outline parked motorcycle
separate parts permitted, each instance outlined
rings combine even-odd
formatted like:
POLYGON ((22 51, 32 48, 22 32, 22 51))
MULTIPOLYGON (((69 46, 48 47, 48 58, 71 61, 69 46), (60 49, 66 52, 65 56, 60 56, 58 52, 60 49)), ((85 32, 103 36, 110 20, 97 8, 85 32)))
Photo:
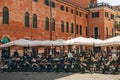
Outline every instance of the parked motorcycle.
POLYGON ((4 72, 8 72, 9 68, 8 69, 8 64, 4 64, 1 68, 2 71, 4 72))
POLYGON ((54 67, 54 71, 57 72, 63 71, 62 70, 62 68, 61 63, 59 58, 53 58, 52 62, 54 67))
POLYGON ((46 71, 48 72, 52 72, 53 70, 53 65, 50 63, 46 63, 46 71))
POLYGON ((110 67, 111 69, 111 73, 114 74, 117 72, 118 72, 118 67, 117 63, 112 63, 110 67))
POLYGON ((74 72, 79 72, 80 71, 80 67, 79 64, 75 63, 72 63, 71 67, 71 71, 74 72))
POLYGON ((42 60, 38 65, 39 65, 39 71, 42 72, 46 71, 46 60, 42 60))
MULTIPOLYGON (((65 62, 64 63, 64 71, 67 72, 71 71, 71 66, 70 61, 69 60, 71 59, 66 58, 65 62)), ((74 66, 75 65, 72 66, 73 68, 74 66)), ((72 61, 71 60, 71 62, 72 62, 72 61)))
POLYGON ((80 70, 82 73, 86 73, 85 72, 87 68, 87 64, 86 64, 83 62, 81 62, 80 65, 80 70))

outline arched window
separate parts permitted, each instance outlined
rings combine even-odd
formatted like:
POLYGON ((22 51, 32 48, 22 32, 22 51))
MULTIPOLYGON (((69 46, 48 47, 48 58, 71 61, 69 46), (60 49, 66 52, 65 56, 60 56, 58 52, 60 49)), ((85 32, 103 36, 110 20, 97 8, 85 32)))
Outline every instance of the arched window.
POLYGON ((86 35, 87 37, 89 32, 88 31, 88 27, 86 25, 86 35))
POLYGON ((94 38, 97 39, 99 35, 98 32, 98 27, 95 27, 94 30, 94 38))
POLYGON ((48 30, 49 30, 49 19, 50 18, 46 17, 46 22, 45 27, 46 25, 45 29, 48 30))
POLYGON ((82 26, 80 24, 80 35, 82 35, 82 26))
POLYGON ((38 2, 40 0, 33 0, 34 2, 38 2))
POLYGON ((3 10, 3 24, 8 24, 9 22, 9 11, 7 7, 4 7, 3 10))
POLYGON ((76 26, 76 34, 78 34, 78 23, 76 26))
POLYGON ((55 20, 53 18, 52 23, 52 31, 55 31, 55 20))
POLYGON ((71 33, 74 33, 74 25, 75 24, 71 23, 71 33))
POLYGON ((114 35, 114 28, 112 28, 112 38, 114 35))
POLYGON ((29 27, 29 13, 27 11, 25 14, 25 27, 29 27))
POLYGON ((61 32, 64 32, 64 21, 61 21, 61 32))
POLYGON ((37 15, 35 14, 33 14, 33 28, 37 28, 37 15))
POLYGON ((50 3, 49 0, 44 0, 44 4, 48 6, 49 6, 50 3))
POLYGON ((108 27, 106 27, 106 40, 108 37, 108 27))
POLYGON ((66 32, 69 33, 69 24, 70 23, 66 22, 66 32))

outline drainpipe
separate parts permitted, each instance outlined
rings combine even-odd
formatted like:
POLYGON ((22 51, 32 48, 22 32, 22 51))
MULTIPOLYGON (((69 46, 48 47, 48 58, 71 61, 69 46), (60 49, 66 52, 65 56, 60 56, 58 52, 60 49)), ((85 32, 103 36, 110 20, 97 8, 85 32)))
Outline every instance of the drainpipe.
POLYGON ((32 0, 31 1, 31 21, 30 32, 30 38, 32 41, 32 32, 33 20, 32 9, 32 0))
POLYGON ((75 31, 74 29, 75 39, 76 37, 76 13, 77 5, 74 10, 74 24, 75 28, 74 26, 75 31))
POLYGON ((50 0, 50 40, 52 40, 52 0, 50 0))

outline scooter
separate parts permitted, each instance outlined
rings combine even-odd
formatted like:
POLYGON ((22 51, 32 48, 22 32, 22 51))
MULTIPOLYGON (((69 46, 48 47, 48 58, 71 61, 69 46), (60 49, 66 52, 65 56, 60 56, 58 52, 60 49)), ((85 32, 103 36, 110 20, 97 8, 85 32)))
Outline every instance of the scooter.
POLYGON ((37 63, 32 63, 31 68, 32 71, 34 72, 38 72, 39 71, 39 67, 37 63))
POLYGON ((80 64, 80 69, 81 73, 85 73, 85 72, 87 68, 87 64, 86 64, 82 62, 80 64))
POLYGON ((112 63, 111 66, 111 73, 114 74, 118 71, 118 68, 117 63, 112 63))
POLYGON ((4 72, 8 72, 9 68, 8 69, 8 64, 4 64, 1 68, 2 71, 4 72))
MULTIPOLYGON (((64 62, 64 70, 65 72, 69 72, 71 69, 71 65, 70 64, 67 60, 67 62, 64 62)), ((72 65, 73 69, 74 67, 74 65, 72 65)))
POLYGON ((53 65, 50 63, 46 63, 46 66, 45 67, 47 72, 52 72, 53 70, 53 65))
POLYGON ((42 72, 46 71, 46 66, 47 68, 45 61, 44 60, 42 61, 38 64, 39 66, 39 71, 42 72))
POLYGON ((71 65, 71 71, 74 72, 79 72, 80 71, 80 67, 79 64, 78 64, 75 62, 74 61, 71 65))

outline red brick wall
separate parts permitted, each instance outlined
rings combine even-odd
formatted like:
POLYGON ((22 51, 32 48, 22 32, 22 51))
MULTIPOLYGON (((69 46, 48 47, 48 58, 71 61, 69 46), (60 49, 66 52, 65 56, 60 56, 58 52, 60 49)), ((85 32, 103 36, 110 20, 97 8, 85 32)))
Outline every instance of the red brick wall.
MULTIPOLYGON (((45 19, 46 17, 50 17, 50 10, 48 5, 47 7, 44 3, 44 0, 39 0, 39 2, 30 2, 33 0, 1 0, 0 3, 0 40, 3 36, 7 36, 11 39, 9 40, 13 40, 28 37, 26 38, 34 39, 45 40, 50 39, 50 31, 46 31, 45 28, 45 19), (9 11, 9 24, 2 24, 2 10, 4 6, 8 7, 9 11), (29 28, 25 28, 24 21, 25 12, 29 12, 30 18, 30 26, 29 28), (36 14, 37 16, 38 22, 38 28, 31 28, 32 26, 32 14, 36 14)), ((75 7, 73 5, 66 3, 64 3, 60 1, 53 0, 56 4, 56 8, 52 8, 52 16, 55 20, 56 24, 56 31, 52 33, 53 37, 51 38, 54 40, 59 38, 66 39, 71 36, 71 37, 75 37, 75 34, 72 34, 70 33, 71 23, 74 23, 75 19, 74 16, 75 18, 74 14, 71 14, 71 8, 75 10, 75 7), (66 33, 66 29, 64 31, 64 33, 61 33, 61 21, 63 20, 65 24, 65 28, 66 28, 66 22, 67 20, 69 23, 69 33, 66 33), (69 12, 63 11, 60 10, 60 5, 62 4, 66 9, 66 5, 69 9, 69 12)), ((80 8, 79 9, 83 16, 82 17, 76 16, 76 23, 83 26, 83 35, 81 36, 85 36, 85 28, 87 24, 85 16, 88 12, 87 11, 80 8)), ((79 36, 81 35, 76 35, 79 36)))
POLYGON ((91 1, 95 4, 97 4, 97 0, 66 0, 64 1, 68 1, 81 7, 82 8, 88 8, 89 6, 89 4, 91 1))
POLYGON ((114 20, 112 19, 109 20, 111 14, 114 14, 113 10, 108 8, 95 8, 90 10, 89 19, 89 36, 92 36, 93 38, 94 32, 94 28, 97 27, 98 27, 99 31, 100 39, 106 39, 106 27, 108 27, 108 35, 112 35, 112 28, 114 28, 114 20), (92 18, 92 12, 97 12, 98 10, 100 17, 98 18, 92 18), (109 18, 106 18, 105 16, 105 12, 108 12, 109 16, 109 18))

